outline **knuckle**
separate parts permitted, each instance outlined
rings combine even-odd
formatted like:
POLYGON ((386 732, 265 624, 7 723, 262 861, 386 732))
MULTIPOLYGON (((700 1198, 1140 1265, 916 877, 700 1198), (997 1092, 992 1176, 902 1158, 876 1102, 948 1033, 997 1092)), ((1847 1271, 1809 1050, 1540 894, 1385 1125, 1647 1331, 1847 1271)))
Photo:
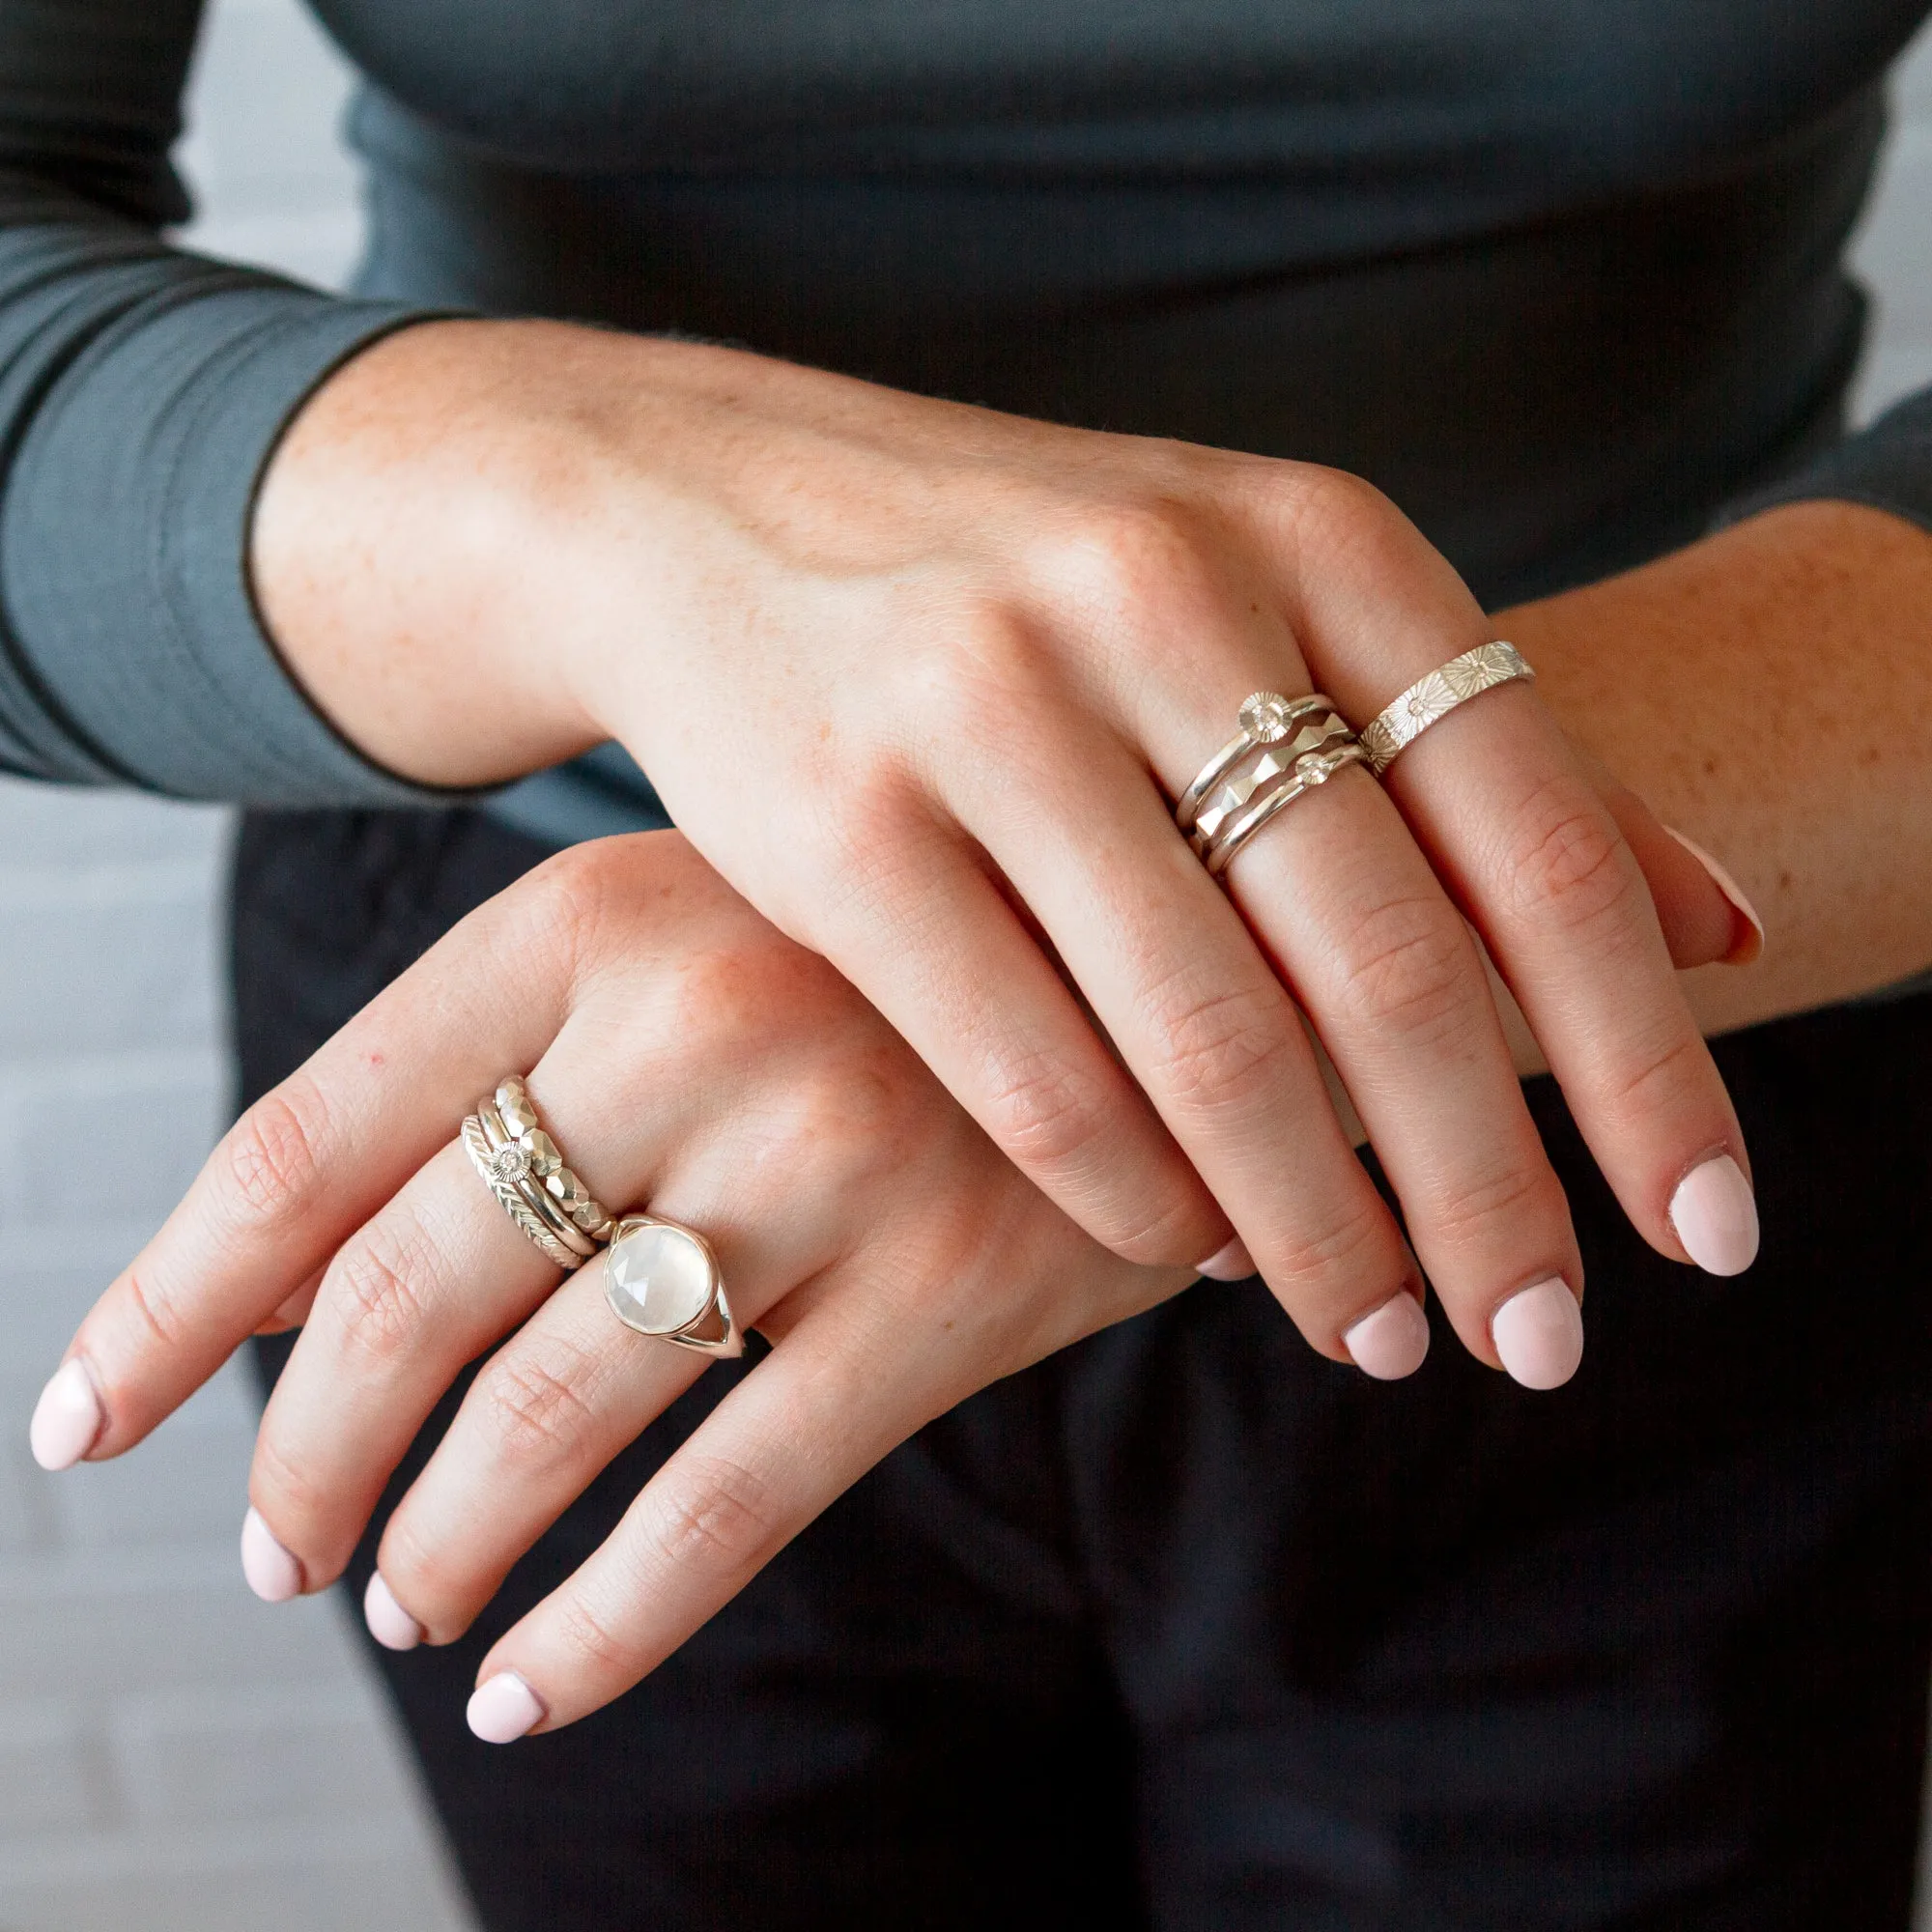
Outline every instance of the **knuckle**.
POLYGON ((296 1459, 284 1453, 282 1441, 270 1417, 259 1434, 253 1455, 249 1483, 250 1493, 263 1517, 270 1522, 279 1541, 298 1554, 306 1556, 307 1529, 324 1517, 332 1499, 296 1459))
POLYGON ((1625 863, 1622 845, 1605 812, 1580 800, 1554 806, 1537 817, 1511 868, 1514 906, 1519 916, 1570 936, 1624 921, 1633 909, 1636 885, 1633 867, 1625 863))
POLYGON ((1378 1203, 1359 1201, 1324 1222, 1292 1230, 1269 1247, 1264 1272, 1269 1284, 1291 1307, 1299 1302, 1350 1304, 1358 1299, 1362 1280, 1378 1271, 1386 1223, 1378 1203))
POLYGON ((671 1476, 652 1501, 649 1532, 655 1552, 665 1569, 732 1577, 752 1571, 777 1539, 767 1484, 742 1463, 709 1457, 671 1476))
POLYGON ((327 1115, 320 1090, 310 1077, 298 1072, 260 1100, 243 1115, 222 1143, 231 1207, 243 1221, 270 1223, 295 1211, 313 1192, 321 1177, 327 1115))
POLYGON ((1611 1107, 1624 1114, 1667 1116, 1680 1110, 1684 1094, 1712 1076, 1708 1046, 1695 1033, 1676 1036, 1641 1053, 1609 1083, 1608 1097, 1611 1107))
POLYGON ((429 1297, 443 1269, 437 1248, 417 1229, 402 1233, 379 1218, 337 1255, 327 1285, 345 1335, 364 1355, 379 1363, 392 1360, 418 1341, 428 1323, 429 1297))
POLYGON ((190 1324, 154 1277, 145 1277, 138 1265, 128 1267, 124 1277, 128 1303, 152 1343, 161 1350, 172 1351, 190 1338, 190 1324))
POLYGON ((1347 1008, 1364 1024, 1412 1043, 1418 1037, 1435 1036, 1468 1011, 1475 957, 1463 930, 1446 906, 1413 898, 1388 902, 1355 923, 1344 984, 1347 1008))
POLYGON ((992 1137, 1020 1167, 1036 1173, 1060 1175, 1086 1167, 1107 1128, 1109 1110, 1089 1080, 1057 1057, 1040 1056, 1009 1071, 989 1096, 988 1127, 992 1137))
POLYGON ((1280 997, 1264 988, 1239 988, 1201 998, 1189 996, 1158 1005, 1151 1018, 1152 1054, 1160 1086, 1179 1102, 1199 1110, 1236 1107, 1278 1094, 1289 1055, 1300 1037, 1280 997))
POLYGON ((559 1601, 554 1634, 565 1650, 584 1665, 593 1682, 626 1678, 638 1670, 639 1659, 637 1649, 600 1617, 579 1591, 573 1591, 559 1601))
POLYGON ((1531 1165, 1512 1162, 1485 1175, 1462 1178, 1455 1190, 1431 1204, 1429 1219, 1434 1236, 1446 1242, 1487 1244, 1499 1227, 1506 1231, 1512 1245, 1520 1245, 1526 1227, 1524 1208, 1534 1207, 1545 1190, 1545 1177, 1531 1165))
POLYGON ((499 1452, 508 1460, 523 1464, 575 1464, 594 1449, 601 1433, 596 1409, 573 1380, 570 1368, 554 1368, 527 1356, 498 1358, 483 1371, 478 1384, 483 1412, 492 1427, 499 1452))

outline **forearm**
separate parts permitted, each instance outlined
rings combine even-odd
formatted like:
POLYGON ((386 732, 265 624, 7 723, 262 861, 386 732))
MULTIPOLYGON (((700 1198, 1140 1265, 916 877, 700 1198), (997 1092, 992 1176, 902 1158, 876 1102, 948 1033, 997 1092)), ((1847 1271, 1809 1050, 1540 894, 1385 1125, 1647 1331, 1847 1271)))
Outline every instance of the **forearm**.
POLYGON ((1764 957, 1747 968, 1705 968, 1688 977, 1694 1009, 1712 1033, 1814 1007, 1892 982, 1932 964, 1932 536, 1884 511, 1819 501, 1778 507, 1626 576, 1497 615, 1496 630, 1518 643, 1538 667, 1542 694, 1570 731, 1671 823, 1721 857, 1755 902, 1769 932, 1764 957))

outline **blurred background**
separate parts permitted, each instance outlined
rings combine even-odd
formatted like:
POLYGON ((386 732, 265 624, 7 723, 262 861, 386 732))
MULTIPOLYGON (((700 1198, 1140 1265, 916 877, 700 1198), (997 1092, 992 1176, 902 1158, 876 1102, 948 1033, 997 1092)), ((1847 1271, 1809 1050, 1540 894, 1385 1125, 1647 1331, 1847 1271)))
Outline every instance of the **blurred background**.
MULTIPOLYGON (((459 1932, 472 1924, 398 1743, 333 1598, 269 1609, 245 1591, 236 1553, 252 1430, 250 1398, 233 1367, 126 1463, 44 1478, 26 1455, 25 1418, 77 1319, 178 1197, 219 1129, 227 1078, 222 1034, 217 905, 228 823, 222 811, 0 782, 0 1118, 26 1135, 30 1154, 0 1178, 0 1932, 459 1932)), ((345 275, 359 240, 355 178, 335 140, 348 71, 295 0, 213 0, 192 88, 184 161, 197 194, 196 245, 329 284, 345 275)), ((1900 74, 1896 128, 1856 261, 1876 300, 1876 329, 1857 393, 1861 419, 1932 374, 1932 35, 1900 74)), ((1921 1880, 1919 1925, 1932 1932, 1932 1889, 1921 1880)))

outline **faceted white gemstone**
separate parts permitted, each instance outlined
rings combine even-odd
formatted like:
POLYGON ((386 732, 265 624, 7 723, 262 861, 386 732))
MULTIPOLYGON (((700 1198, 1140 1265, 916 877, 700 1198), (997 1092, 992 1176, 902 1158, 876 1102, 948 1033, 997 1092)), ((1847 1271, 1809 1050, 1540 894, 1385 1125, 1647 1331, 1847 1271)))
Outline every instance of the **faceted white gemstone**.
POLYGON ((492 1162, 493 1170, 499 1180, 514 1182, 526 1177, 530 1170, 531 1162, 528 1151, 519 1143, 513 1142, 495 1151, 492 1162))
POLYGON ((645 1223, 626 1231, 608 1250, 608 1293, 614 1309, 628 1324, 649 1334, 672 1334, 687 1327, 702 1315, 712 1296, 714 1270, 706 1251, 685 1231, 662 1224, 645 1223))

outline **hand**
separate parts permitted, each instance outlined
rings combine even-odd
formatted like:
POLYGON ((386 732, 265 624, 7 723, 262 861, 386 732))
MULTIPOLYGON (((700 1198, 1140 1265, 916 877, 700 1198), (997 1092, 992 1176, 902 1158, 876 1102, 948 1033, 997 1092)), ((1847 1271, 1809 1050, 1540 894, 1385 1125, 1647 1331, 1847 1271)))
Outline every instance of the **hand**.
MULTIPOLYGON (((405 332, 350 364, 299 417, 270 469, 256 528, 258 585, 275 636, 323 706, 375 756, 424 779, 489 779, 614 734, 640 759, 697 849, 779 927, 836 963, 910 1042, 999 1146, 1085 1229, 1130 1260, 1195 1263, 1236 1234, 1312 1344, 1341 1359, 1352 1325, 1406 1292, 1415 1261, 1334 1121, 1297 1005, 1336 1065, 1404 1208, 1410 1239, 1466 1346, 1494 1364, 1496 1312, 1525 1289, 1582 1288, 1569 1210, 1523 1105, 1465 914, 1520 1004, 1597 1158, 1641 1234, 1664 1253, 1690 1258, 1671 1212, 1689 1175, 1744 1196, 1744 1146, 1725 1094, 1678 989, 1643 874, 1611 815, 1529 688, 1511 685, 1456 713, 1402 756, 1384 788, 1351 770, 1277 819, 1215 887, 1174 830, 1168 805, 1224 738, 1249 691, 1324 689, 1359 723, 1423 672, 1492 635, 1455 573, 1377 492, 1336 472, 1192 446, 1058 429, 727 352, 535 325, 448 324, 405 332)), ((1575 1361, 1571 1354, 1512 1364, 1531 1379, 1561 1379, 1575 1361)), ((1728 935, 1730 916, 1701 874, 1686 885, 1728 935)), ((1701 1258, 1728 1272, 1748 1259, 1735 1245, 1701 1258)))
POLYGON ((469 1626, 515 1561, 611 1459, 703 1371, 705 1359, 621 1326, 605 1303, 601 1264, 563 1279, 506 1217, 452 1139, 460 1114, 516 1068, 576 1171, 612 1208, 639 1202, 704 1231, 717 1248, 734 1314, 776 1346, 649 1483, 607 1546, 497 1644, 482 1673, 518 1672, 556 1726, 597 1708, 650 1670, 864 1471, 920 1426, 986 1383, 1180 1290, 1191 1273, 1126 1264, 1089 1239, 1017 1173, 838 973, 769 927, 671 833, 576 847, 469 917, 229 1132, 170 1221, 88 1315, 37 1419, 36 1451, 52 1463, 126 1452, 206 1379, 252 1328, 308 1317, 260 1428, 244 1548, 252 1582, 270 1597, 325 1587, 341 1573, 391 1471, 461 1368, 494 1346, 446 1436, 386 1526, 380 1561, 388 1591, 435 1642, 469 1626), (74 1390, 95 1404, 91 1426, 53 1454, 74 1390))

